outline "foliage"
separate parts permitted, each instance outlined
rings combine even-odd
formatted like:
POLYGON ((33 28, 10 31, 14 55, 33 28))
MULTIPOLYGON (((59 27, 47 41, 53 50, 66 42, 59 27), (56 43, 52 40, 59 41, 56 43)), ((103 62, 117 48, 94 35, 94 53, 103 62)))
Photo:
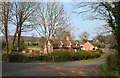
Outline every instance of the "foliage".
POLYGON ((98 19, 99 20, 104 20, 106 22, 107 26, 109 26, 111 30, 112 34, 114 34, 116 40, 117 46, 118 55, 117 53, 118 59, 118 64, 119 64, 118 66, 119 70, 118 68, 119 74, 119 78, 120 76, 120 1, 116 2, 112 1, 114 2, 106 2, 103 0, 98 1, 100 2, 91 3, 87 2, 89 3, 81 3, 79 4, 79 8, 81 9, 85 9, 83 10, 85 11, 81 10, 82 11, 78 13, 81 14, 81 13, 85 15, 86 18, 88 14, 89 17, 87 17, 94 20, 98 19))
POLYGON ((111 55, 107 57, 107 66, 110 72, 115 71, 117 71, 118 67, 117 64, 118 66, 117 62, 118 64, 118 57, 115 55, 111 55))
POLYGON ((73 35, 70 33, 71 29, 70 28, 68 29, 69 28, 66 29, 61 27, 57 29, 56 34, 56 38, 59 39, 63 40, 66 39, 67 36, 69 36, 70 40, 73 40, 73 35))
POLYGON ((80 39, 84 42, 86 42, 88 39, 90 34, 88 32, 84 32, 80 35, 80 39))
POLYGON ((97 58, 101 56, 101 52, 100 51, 92 52, 87 51, 89 52, 85 51, 73 52, 65 51, 55 51, 51 54, 51 58, 49 54, 45 55, 41 55, 43 54, 39 55, 38 54, 36 55, 32 54, 28 55, 24 54, 17 54, 13 55, 11 54, 9 55, 3 54, 2 61, 7 62, 33 62, 37 61, 42 62, 52 62, 54 60, 56 62, 61 62, 74 61, 83 60, 87 60, 93 58, 97 58))
POLYGON ((119 52, 115 49, 111 49, 111 47, 109 47, 109 51, 114 53, 117 54, 119 52))
POLYGON ((104 48, 105 46, 105 44, 100 42, 101 41, 97 40, 93 42, 93 45, 99 48, 104 48))
MULTIPOLYGON (((21 39, 20 41, 20 45, 21 45, 19 49, 21 50, 19 51, 26 50, 27 50, 27 46, 25 45, 24 40, 21 39)), ((18 42, 16 39, 15 44, 16 45, 12 46, 12 43, 10 47, 11 52, 17 52, 18 42)))
POLYGON ((45 45, 46 38, 42 36, 39 41, 39 45, 41 49, 43 49, 45 45))
POLYGON ((101 72, 106 76, 108 76, 112 78, 117 78, 118 74, 118 65, 117 67, 118 64, 117 63, 118 59, 116 55, 111 55, 113 56, 108 56, 107 59, 107 64, 101 65, 98 67, 99 71, 101 72))

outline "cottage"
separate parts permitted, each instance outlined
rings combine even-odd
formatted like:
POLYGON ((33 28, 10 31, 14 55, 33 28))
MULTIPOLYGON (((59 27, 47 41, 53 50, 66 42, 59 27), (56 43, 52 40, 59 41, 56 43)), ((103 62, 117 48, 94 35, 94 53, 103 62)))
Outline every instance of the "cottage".
MULTIPOLYGON (((81 49, 78 41, 69 40, 69 36, 66 37, 66 40, 56 40, 54 35, 52 36, 52 40, 51 41, 52 41, 52 44, 50 44, 50 42, 48 42, 48 52, 50 52, 50 51, 63 51, 63 50, 66 50, 66 49, 71 51, 76 51, 76 49, 79 49, 80 50, 81 49), (51 45, 51 46, 50 46, 51 45)), ((47 53, 47 47, 45 46, 45 48, 44 48, 44 53, 47 53)))
POLYGON ((96 50, 97 48, 98 47, 94 47, 91 43, 87 41, 82 47, 81 50, 96 50))

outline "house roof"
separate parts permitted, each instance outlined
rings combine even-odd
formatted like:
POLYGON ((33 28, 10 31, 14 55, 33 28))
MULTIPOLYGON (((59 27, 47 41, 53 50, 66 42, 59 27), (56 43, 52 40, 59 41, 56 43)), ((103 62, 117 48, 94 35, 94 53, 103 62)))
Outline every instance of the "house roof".
POLYGON ((85 44, 85 42, 83 43, 78 43, 81 44, 85 44))
MULTIPOLYGON (((88 40, 86 41, 92 44, 93 42, 93 40, 88 40)), ((87 42, 80 42, 82 43, 78 43, 81 44, 85 44, 87 42)))
POLYGON ((76 41, 72 41, 74 40, 70 41, 72 44, 76 44, 78 42, 76 41))
POLYGON ((53 45, 58 44, 58 45, 62 42, 59 40, 55 40, 51 42, 53 43, 51 44, 55 44, 53 45))
POLYGON ((70 41, 66 40, 61 40, 64 46, 70 45, 70 41))
POLYGON ((76 41, 70 40, 72 41, 64 40, 54 40, 53 42, 52 40, 52 45, 53 43, 54 47, 59 47, 61 43, 63 45, 65 46, 63 47, 67 47, 68 45, 72 45, 72 47, 79 47, 75 45, 75 44, 79 43, 76 41))

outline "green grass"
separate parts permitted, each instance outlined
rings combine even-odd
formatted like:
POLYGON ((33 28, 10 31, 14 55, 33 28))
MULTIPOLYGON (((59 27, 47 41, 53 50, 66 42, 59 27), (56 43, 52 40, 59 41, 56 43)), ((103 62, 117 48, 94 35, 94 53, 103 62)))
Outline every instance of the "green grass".
POLYGON ((109 52, 110 51, 114 53, 117 54, 117 51, 115 51, 109 48, 109 52))
POLYGON ((117 76, 116 71, 111 71, 110 73, 109 69, 108 69, 106 64, 102 64, 104 65, 99 65, 98 67, 98 71, 99 71, 105 76, 107 76, 107 78, 117 78, 117 76))
POLYGON ((40 48, 40 46, 28 46, 28 48, 40 48))
MULTIPOLYGON (((30 43, 31 44, 30 40, 29 42, 28 40, 27 42, 24 43, 26 44, 30 43)), ((40 43, 36 41, 37 42, 32 42, 34 43, 40 43)))

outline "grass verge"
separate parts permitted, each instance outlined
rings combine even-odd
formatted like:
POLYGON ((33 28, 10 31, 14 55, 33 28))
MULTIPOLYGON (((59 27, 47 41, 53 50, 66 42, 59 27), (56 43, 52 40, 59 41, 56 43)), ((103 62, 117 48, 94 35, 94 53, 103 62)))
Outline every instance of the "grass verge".
POLYGON ((117 76, 115 75, 117 75, 116 72, 117 71, 111 71, 111 73, 106 64, 102 64, 104 65, 99 65, 98 67, 98 71, 102 73, 102 74, 108 78, 117 78, 117 76))
POLYGON ((28 48, 40 48, 40 46, 28 46, 28 48))
POLYGON ((109 51, 114 53, 117 54, 117 51, 115 51, 109 48, 109 51))

